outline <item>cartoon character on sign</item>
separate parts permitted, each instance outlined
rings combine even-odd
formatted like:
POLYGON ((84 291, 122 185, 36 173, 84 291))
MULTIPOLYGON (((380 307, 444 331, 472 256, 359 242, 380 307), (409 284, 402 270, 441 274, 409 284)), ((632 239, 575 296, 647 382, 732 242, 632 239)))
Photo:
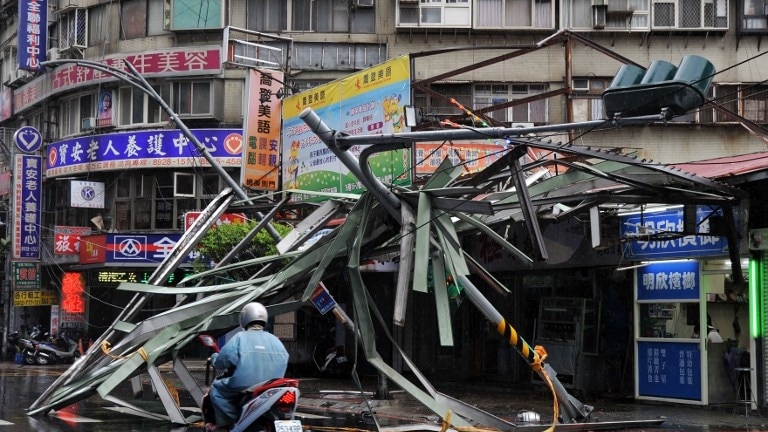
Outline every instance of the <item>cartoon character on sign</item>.
POLYGON ((291 144, 289 153, 288 158, 288 178, 286 182, 286 188, 290 189, 294 188, 298 188, 298 182, 297 180, 299 172, 299 163, 298 159, 300 146, 300 141, 293 141, 291 144))
POLYGON ((404 128, 404 115, 402 107, 400 103, 402 99, 402 95, 398 94, 394 94, 389 97, 385 97, 382 103, 384 114, 385 128, 385 132, 391 131, 393 133, 403 132, 404 128), (391 128, 387 127, 391 124, 391 128))

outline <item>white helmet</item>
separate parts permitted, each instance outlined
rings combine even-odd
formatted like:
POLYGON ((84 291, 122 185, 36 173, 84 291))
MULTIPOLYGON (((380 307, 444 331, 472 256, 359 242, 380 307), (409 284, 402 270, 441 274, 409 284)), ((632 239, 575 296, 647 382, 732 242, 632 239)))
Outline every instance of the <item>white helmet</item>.
POLYGON ((240 314, 240 326, 245 330, 252 322, 258 322, 262 325, 266 325, 268 318, 268 313, 265 307, 261 303, 253 302, 246 305, 242 310, 240 314))

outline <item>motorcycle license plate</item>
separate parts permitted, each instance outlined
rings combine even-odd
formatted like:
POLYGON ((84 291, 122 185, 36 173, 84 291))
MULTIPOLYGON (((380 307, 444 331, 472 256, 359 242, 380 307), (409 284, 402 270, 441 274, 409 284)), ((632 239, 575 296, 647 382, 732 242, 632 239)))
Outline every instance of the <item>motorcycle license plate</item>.
POLYGON ((302 426, 300 420, 275 420, 274 422, 275 428, 275 432, 302 432, 302 426))
POLYGON ((338 363, 346 363, 347 361, 347 357, 345 356, 340 356, 336 359, 338 363))

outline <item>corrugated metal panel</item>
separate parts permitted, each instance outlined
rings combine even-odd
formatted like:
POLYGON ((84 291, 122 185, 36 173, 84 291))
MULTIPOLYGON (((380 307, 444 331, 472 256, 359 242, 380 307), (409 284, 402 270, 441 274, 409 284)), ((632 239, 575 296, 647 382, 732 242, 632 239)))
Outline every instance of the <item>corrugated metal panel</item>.
POLYGON ((753 173, 759 171, 768 170, 768 152, 759 152, 735 156, 704 160, 697 161, 680 164, 675 164, 674 167, 699 176, 714 179, 719 179, 753 173))

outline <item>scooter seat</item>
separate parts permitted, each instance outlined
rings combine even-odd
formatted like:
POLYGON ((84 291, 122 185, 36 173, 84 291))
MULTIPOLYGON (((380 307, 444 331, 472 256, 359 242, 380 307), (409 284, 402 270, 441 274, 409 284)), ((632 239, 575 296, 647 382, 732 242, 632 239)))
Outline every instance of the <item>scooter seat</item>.
POLYGON ((246 392, 255 396, 263 392, 272 388, 281 387, 299 387, 299 380, 290 378, 276 378, 262 383, 259 383, 245 390, 246 392))

